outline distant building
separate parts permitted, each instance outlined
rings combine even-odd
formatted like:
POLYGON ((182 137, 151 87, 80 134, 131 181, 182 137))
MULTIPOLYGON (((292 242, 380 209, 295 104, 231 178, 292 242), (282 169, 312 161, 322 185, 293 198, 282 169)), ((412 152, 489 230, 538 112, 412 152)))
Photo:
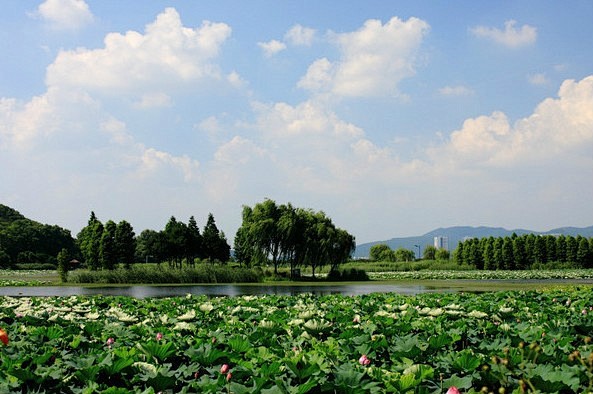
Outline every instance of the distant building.
POLYGON ((448 241, 448 237, 444 236, 438 236, 434 237, 434 247, 437 249, 444 249, 448 251, 449 250, 448 241))

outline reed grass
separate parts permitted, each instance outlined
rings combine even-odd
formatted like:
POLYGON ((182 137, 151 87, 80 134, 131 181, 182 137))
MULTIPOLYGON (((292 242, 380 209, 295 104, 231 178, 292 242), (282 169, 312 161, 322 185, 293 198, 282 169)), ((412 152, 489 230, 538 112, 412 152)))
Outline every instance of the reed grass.
POLYGON ((255 283, 260 282, 264 279, 261 270, 208 264, 199 264, 194 267, 172 268, 164 264, 159 265, 142 264, 128 269, 118 268, 114 270, 82 271, 71 272, 68 282, 92 284, 165 284, 220 283, 255 283))

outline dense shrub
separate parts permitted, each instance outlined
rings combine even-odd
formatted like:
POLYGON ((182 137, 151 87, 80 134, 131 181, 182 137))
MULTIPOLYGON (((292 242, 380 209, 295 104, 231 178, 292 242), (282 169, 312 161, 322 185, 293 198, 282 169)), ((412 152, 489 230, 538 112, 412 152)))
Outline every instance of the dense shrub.
POLYGON ((368 281, 369 277, 365 271, 361 269, 351 268, 346 268, 348 269, 336 270, 330 271, 328 275, 327 279, 331 281, 368 281))
POLYGON ((11 267, 11 263, 12 263, 10 256, 4 250, 0 249, 0 268, 4 269, 7 268, 11 267))
POLYGON ((134 266, 129 269, 122 269, 94 271, 84 271, 78 272, 72 275, 70 281, 77 283, 95 283, 118 284, 154 284, 177 283, 181 284, 200 283, 249 283, 260 282, 263 276, 261 270, 234 267, 220 266, 208 264, 201 264, 191 268, 187 267, 180 269, 170 268, 164 265, 157 266, 143 265, 134 266))
POLYGON ((453 261, 441 260, 443 261, 425 260, 404 262, 370 261, 356 260, 345 264, 342 267, 343 269, 352 268, 362 269, 367 272, 383 272, 406 271, 442 270, 472 270, 476 267, 467 265, 459 265, 453 261))

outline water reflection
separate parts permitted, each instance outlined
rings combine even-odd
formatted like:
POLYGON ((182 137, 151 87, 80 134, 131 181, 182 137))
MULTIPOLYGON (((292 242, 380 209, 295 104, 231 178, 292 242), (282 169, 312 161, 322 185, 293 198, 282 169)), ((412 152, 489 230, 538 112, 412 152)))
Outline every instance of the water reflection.
POLYGON ((0 287, 0 296, 57 296, 90 295, 128 296, 141 299, 143 298, 158 297, 184 296, 190 293, 196 295, 222 296, 263 295, 267 294, 282 295, 294 295, 305 293, 320 295, 340 294, 349 296, 367 294, 378 292, 381 293, 392 292, 401 294, 412 295, 429 292, 441 292, 456 291, 452 289, 443 287, 439 288, 416 285, 390 285, 362 283, 358 284, 330 285, 247 285, 233 284, 211 285, 171 286, 120 286, 98 287, 60 286, 12 287, 0 287))

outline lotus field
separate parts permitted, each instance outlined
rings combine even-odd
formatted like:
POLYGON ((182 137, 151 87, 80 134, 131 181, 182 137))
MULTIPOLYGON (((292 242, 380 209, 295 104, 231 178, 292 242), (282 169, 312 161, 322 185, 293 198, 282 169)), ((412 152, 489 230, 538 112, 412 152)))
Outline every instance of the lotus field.
POLYGON ((587 392, 593 389, 593 293, 589 287, 559 290, 470 294, 453 293, 404 296, 390 293, 359 296, 254 296, 215 298, 200 296, 140 300, 126 297, 0 298, 0 392, 121 393, 185 392, 190 393, 378 393, 386 392, 443 393, 452 385, 462 392, 587 392))

